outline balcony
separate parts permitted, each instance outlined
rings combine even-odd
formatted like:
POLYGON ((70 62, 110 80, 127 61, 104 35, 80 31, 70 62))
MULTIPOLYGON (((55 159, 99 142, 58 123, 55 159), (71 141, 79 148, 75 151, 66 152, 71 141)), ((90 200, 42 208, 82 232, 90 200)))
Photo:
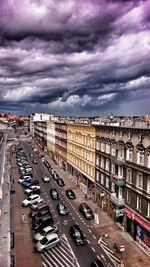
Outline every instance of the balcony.
POLYGON ((125 159, 117 156, 112 156, 111 154, 111 162, 117 165, 125 165, 125 159))
POLYGON ((110 195, 110 199, 117 207, 124 206, 124 199, 121 199, 117 198, 115 193, 111 193, 110 195))
POLYGON ((121 178, 116 175, 112 174, 111 177, 111 181, 117 185, 118 186, 124 186, 125 184, 125 179, 123 178, 121 178))

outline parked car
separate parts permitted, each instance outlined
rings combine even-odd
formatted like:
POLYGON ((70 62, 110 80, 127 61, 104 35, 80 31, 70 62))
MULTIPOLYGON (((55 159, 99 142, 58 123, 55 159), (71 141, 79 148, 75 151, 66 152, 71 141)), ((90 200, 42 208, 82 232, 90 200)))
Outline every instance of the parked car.
POLYGON ((34 216, 32 218, 32 223, 37 222, 41 219, 40 218, 45 216, 48 215, 52 217, 52 213, 50 212, 50 208, 46 209, 43 209, 38 211, 38 213, 34 216))
POLYGON ((33 180, 29 183, 27 184, 26 185, 25 187, 27 188, 32 186, 33 185, 38 185, 39 184, 39 180, 37 179, 33 180))
POLYGON ((38 221, 39 222, 34 222, 32 225, 31 229, 32 229, 34 233, 37 233, 38 232, 47 226, 52 226, 54 222, 52 216, 48 214, 44 215, 46 216, 41 217, 38 221))
POLYGON ((40 204, 45 203, 44 199, 41 198, 39 199, 34 203, 31 205, 31 210, 35 210, 40 204))
POLYGON ((61 187, 63 187, 65 184, 63 180, 64 179, 59 178, 56 182, 57 182, 57 184, 61 187))
POLYGON ((58 200, 60 197, 58 192, 55 188, 51 188, 50 191, 50 196, 51 196, 53 200, 58 200))
POLYGON ((31 187, 25 190, 25 192, 27 195, 40 194, 41 190, 40 192, 40 186, 31 186, 31 187))
POLYGON ((93 261, 92 260, 90 267, 105 267, 102 262, 98 259, 97 259, 93 261))
POLYGON ((26 199, 22 201, 22 206, 25 207, 26 207, 32 204, 38 200, 36 199, 40 199, 40 195, 36 194, 34 195, 33 195, 30 196, 26 199))
POLYGON ((44 252, 44 251, 54 247, 59 244, 60 244, 60 239, 58 235, 59 234, 54 233, 53 234, 49 234, 36 244, 36 248, 35 246, 37 252, 44 252))
POLYGON ((33 241, 36 242, 40 241, 49 234, 56 233, 58 232, 58 227, 56 226, 48 226, 44 228, 33 236, 33 241))
POLYGON ((44 182, 50 182, 50 178, 47 176, 43 176, 42 178, 44 182))
POLYGON ((69 211, 67 207, 64 203, 60 202, 57 204, 57 209, 60 215, 66 215, 70 212, 69 211))
POLYGON ((76 199, 76 196, 74 192, 70 189, 66 190, 66 196, 70 199, 76 199))
POLYGON ((18 182, 19 183, 21 184, 25 181, 31 181, 32 180, 31 176, 27 175, 28 176, 24 176, 24 177, 19 179, 18 182))
POLYGON ((43 203, 39 203, 37 207, 33 209, 32 208, 29 214, 29 217, 33 218, 35 216, 39 213, 39 211, 43 210, 47 209, 45 210, 50 210, 49 206, 44 202, 43 203))
POLYGON ((44 164, 45 161, 45 158, 43 157, 42 156, 41 160, 44 164))
POLYGON ((30 194, 33 190, 40 189, 40 186, 38 185, 33 185, 27 189, 26 188, 24 192, 26 193, 24 194, 30 195, 30 194))
POLYGON ((79 226, 80 225, 75 224, 73 225, 71 225, 69 231, 72 238, 75 244, 79 246, 81 245, 85 245, 87 242, 86 238, 79 226))
POLYGON ((83 216, 87 219, 94 219, 94 214, 92 210, 88 205, 87 203, 81 203, 79 206, 79 210, 83 216))
POLYGON ((34 156, 34 154, 32 153, 30 153, 30 157, 33 158, 34 156))

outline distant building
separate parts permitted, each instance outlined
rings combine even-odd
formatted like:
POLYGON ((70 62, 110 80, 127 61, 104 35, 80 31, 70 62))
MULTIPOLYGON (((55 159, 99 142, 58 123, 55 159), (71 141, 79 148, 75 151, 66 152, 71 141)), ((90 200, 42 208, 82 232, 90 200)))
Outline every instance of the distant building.
POLYGON ((43 121, 49 121, 50 119, 50 114, 40 113, 32 113, 30 116, 30 132, 33 137, 34 137, 34 122, 43 121))

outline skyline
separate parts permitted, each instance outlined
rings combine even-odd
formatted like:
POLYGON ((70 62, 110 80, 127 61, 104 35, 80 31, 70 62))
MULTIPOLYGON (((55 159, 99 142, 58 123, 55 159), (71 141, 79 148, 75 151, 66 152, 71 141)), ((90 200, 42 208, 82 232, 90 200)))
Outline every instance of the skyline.
POLYGON ((0 112, 10 112, 14 114, 28 114, 34 112, 46 112, 67 115, 88 115, 109 114, 114 113, 114 115, 142 115, 150 113, 149 109, 150 93, 150 37, 149 30, 150 14, 149 16, 150 5, 149 1, 126 1, 86 0, 88 1, 66 0, 61 1, 53 0, 21 0, 1 0, 0 21, 0 112))

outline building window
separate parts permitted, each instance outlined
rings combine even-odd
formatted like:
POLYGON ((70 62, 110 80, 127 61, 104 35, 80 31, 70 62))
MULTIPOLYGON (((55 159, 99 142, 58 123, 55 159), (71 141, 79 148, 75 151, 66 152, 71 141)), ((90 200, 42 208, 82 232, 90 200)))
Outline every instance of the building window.
POLYGON ((147 217, 150 218, 150 202, 148 202, 147 217))
POLYGON ((119 151, 118 149, 118 158, 123 159, 124 159, 124 149, 120 149, 119 151))
POLYGON ((123 176, 123 167, 122 166, 118 166, 118 176, 122 178, 123 176))
POLYGON ((109 159, 106 159, 106 170, 109 171, 110 167, 109 169, 110 164, 109 159))
POLYGON ((114 163, 111 163, 111 171, 114 175, 116 172, 116 168, 114 163))
POLYGON ((105 169, 104 168, 104 157, 101 156, 101 168, 105 169))
POLYGON ((114 156, 116 156, 116 149, 112 147, 111 151, 111 155, 114 156))
POLYGON ((103 143, 101 143, 101 151, 104 152, 105 152, 105 144, 103 143))
POLYGON ((126 160, 131 161, 132 161, 132 153, 133 153, 131 149, 127 149, 126 152, 126 160))
POLYGON ((127 189, 127 201, 130 205, 131 201, 131 197, 130 190, 127 189))
POLYGON ((141 189, 143 188, 143 177, 142 173, 138 172, 137 174, 136 181, 136 186, 141 189))
POLYGON ((137 163, 143 165, 144 165, 144 152, 142 151, 138 151, 137 156, 137 163))
POLYGON ((99 150, 100 150, 100 142, 97 141, 96 144, 96 149, 99 150))
POLYGON ((106 177, 106 188, 110 189, 109 188, 109 177, 106 177))
POLYGON ((132 183, 132 170, 129 168, 127 168, 127 181, 130 183, 132 183))
POLYGON ((150 194, 150 176, 147 180, 147 193, 150 194))
POLYGON ((110 144, 106 144, 106 153, 109 154, 110 154, 110 144))
POLYGON ((111 185, 111 191, 114 192, 115 192, 115 183, 112 182, 111 185))
POLYGON ((100 166, 100 159, 99 155, 96 155, 96 165, 99 166, 100 166))
POLYGON ((141 206, 142 200, 140 196, 137 196, 137 211, 138 209, 141 213, 141 206))
POLYGON ((101 173, 101 184, 104 184, 104 174, 101 173))

